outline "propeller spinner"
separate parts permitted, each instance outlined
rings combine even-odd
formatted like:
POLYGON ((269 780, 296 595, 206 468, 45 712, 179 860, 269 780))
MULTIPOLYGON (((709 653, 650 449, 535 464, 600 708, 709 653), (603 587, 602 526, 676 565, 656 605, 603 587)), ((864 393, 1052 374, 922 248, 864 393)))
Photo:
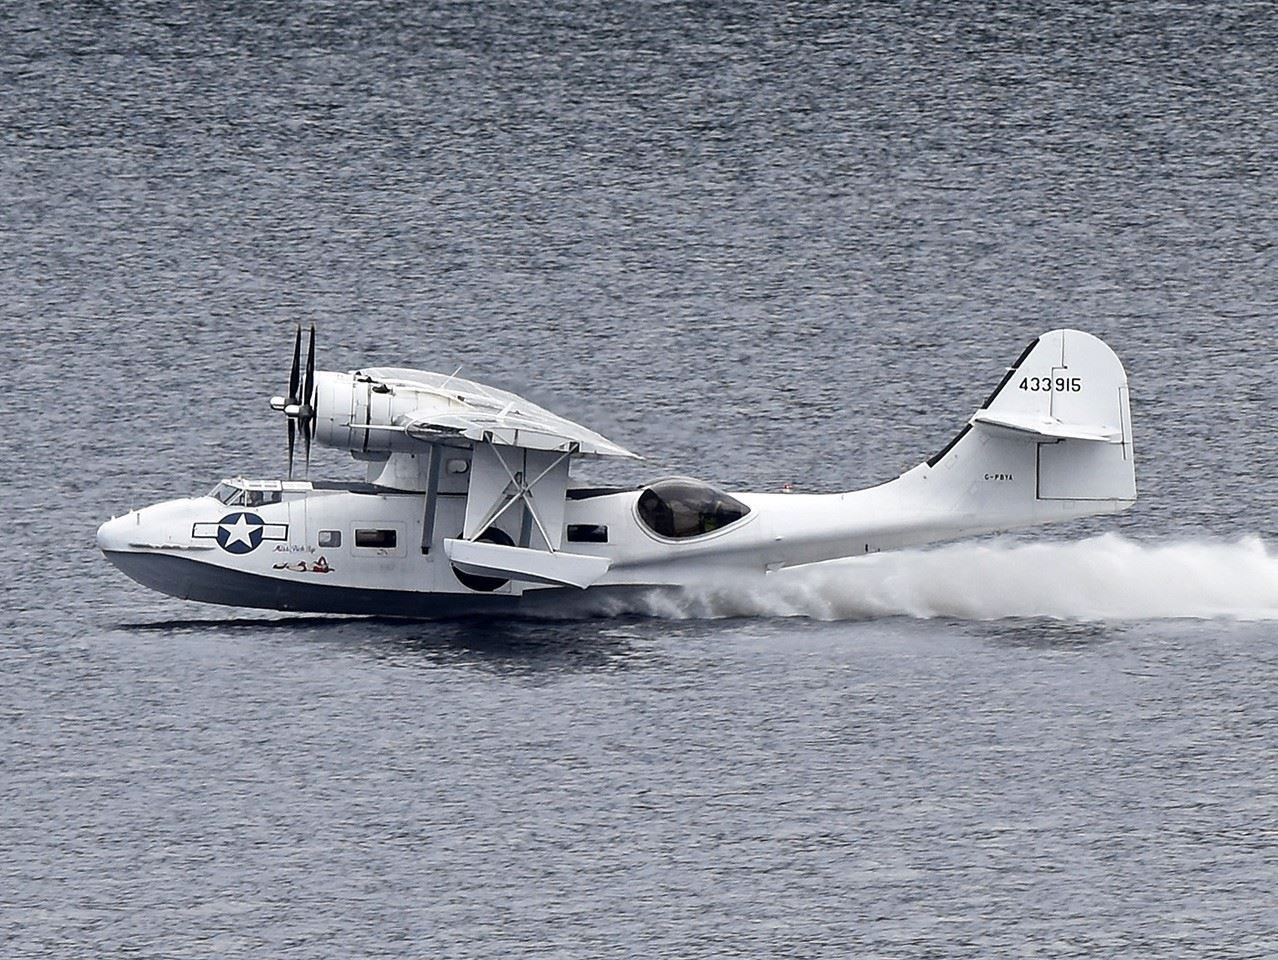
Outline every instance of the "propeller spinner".
POLYGON ((295 453, 296 434, 300 431, 303 445, 306 468, 308 473, 311 444, 315 431, 315 412, 314 403, 315 381, 315 327, 312 323, 310 330, 304 378, 301 363, 302 327, 297 327, 287 397, 273 397, 270 402, 273 409, 283 412, 287 417, 289 478, 292 479, 295 453))

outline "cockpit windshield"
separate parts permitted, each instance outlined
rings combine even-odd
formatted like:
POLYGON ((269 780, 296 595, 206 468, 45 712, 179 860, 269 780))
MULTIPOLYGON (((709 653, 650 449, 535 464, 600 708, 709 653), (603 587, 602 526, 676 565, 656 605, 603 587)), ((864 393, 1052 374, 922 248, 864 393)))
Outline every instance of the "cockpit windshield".
POLYGON ((244 490, 224 482, 220 482, 210 491, 209 495, 226 505, 243 505, 243 500, 244 490))
POLYGON ((662 536, 677 539, 695 537, 721 529, 743 518, 750 511, 747 506, 733 497, 699 481, 684 479, 671 479, 657 482, 647 487, 639 497, 637 508, 640 519, 652 531, 662 536))

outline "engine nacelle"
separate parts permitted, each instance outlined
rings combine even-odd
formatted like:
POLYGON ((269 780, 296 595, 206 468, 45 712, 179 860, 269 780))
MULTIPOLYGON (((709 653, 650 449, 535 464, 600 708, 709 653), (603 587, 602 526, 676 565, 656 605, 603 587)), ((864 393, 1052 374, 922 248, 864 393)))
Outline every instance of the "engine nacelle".
MULTIPOLYGON (((422 453, 424 449, 421 442, 408 436, 403 429, 411 414, 433 409, 442 413, 464 408, 464 403, 432 390, 414 389, 410 384, 389 382, 357 371, 349 373, 317 371, 315 386, 316 441, 330 447, 350 450, 353 454, 422 453)), ((459 444, 469 444, 459 437, 459 444)))

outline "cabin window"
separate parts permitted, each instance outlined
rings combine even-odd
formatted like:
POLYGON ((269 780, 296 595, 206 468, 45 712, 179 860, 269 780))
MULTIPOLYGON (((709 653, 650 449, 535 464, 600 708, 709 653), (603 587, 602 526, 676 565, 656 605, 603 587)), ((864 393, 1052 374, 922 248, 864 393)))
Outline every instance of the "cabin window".
POLYGON ((355 547, 369 548, 394 549, 397 545, 397 532, 393 529, 355 529, 355 547))
POLYGON ((342 539, 340 530, 321 530, 318 535, 318 545, 322 548, 340 548, 342 539))
POLYGON ((671 479, 657 482, 647 487, 639 497, 637 508, 640 519, 649 529, 661 536, 676 539, 690 538, 714 532, 740 520, 749 512, 749 508, 731 496, 699 481, 683 479, 671 479))
POLYGON ((569 524, 567 528, 567 540, 571 542, 594 543, 608 543, 608 529, 606 525, 596 524, 569 524))
POLYGON ((283 494, 279 491, 249 490, 245 492, 245 503, 247 506, 254 507, 280 502, 283 494))

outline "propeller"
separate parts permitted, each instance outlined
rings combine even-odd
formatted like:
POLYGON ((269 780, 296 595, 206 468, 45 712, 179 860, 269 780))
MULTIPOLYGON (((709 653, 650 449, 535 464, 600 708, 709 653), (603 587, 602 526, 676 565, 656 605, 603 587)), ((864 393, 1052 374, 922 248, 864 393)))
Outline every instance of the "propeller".
POLYGON ((298 421, 302 431, 306 471, 308 476, 311 445, 315 430, 315 409, 313 405, 315 388, 315 327, 313 323, 310 328, 306 371, 298 421))
POLYGON ((287 419, 289 478, 293 477, 296 437, 300 430, 303 445, 306 469, 309 474, 310 447, 315 433, 315 411, 314 402, 315 380, 315 324, 310 327, 307 359, 304 379, 302 375, 301 360, 302 330, 300 323, 296 332, 292 362, 289 376, 288 393, 286 397, 272 397, 271 403, 272 408, 285 413, 287 419))

